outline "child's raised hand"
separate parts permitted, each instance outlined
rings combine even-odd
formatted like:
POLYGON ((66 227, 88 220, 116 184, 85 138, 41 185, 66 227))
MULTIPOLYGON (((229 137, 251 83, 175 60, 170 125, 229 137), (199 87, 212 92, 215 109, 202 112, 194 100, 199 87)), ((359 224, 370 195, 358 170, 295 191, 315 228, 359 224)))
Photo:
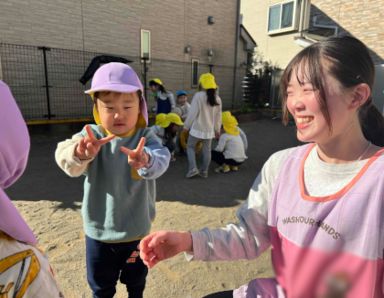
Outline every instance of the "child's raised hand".
POLYGON ((139 143, 136 148, 132 150, 127 148, 123 146, 120 147, 120 149, 123 153, 127 155, 129 165, 137 170, 138 169, 149 166, 148 165, 149 159, 149 155, 145 152, 144 147, 146 141, 146 137, 142 137, 139 142, 139 143))
POLYGON ((101 139, 97 139, 94 135, 90 126, 86 125, 87 136, 81 139, 78 144, 75 151, 75 156, 82 160, 89 159, 90 159, 96 156, 100 149, 102 145, 103 145, 109 142, 114 138, 115 138, 115 135, 110 135, 106 137, 101 139))
POLYGON ((147 267, 152 268, 159 262, 174 256, 181 252, 186 251, 192 251, 192 238, 190 232, 181 232, 163 231, 159 231, 151 234, 142 239, 139 245, 140 256, 144 263, 147 267))

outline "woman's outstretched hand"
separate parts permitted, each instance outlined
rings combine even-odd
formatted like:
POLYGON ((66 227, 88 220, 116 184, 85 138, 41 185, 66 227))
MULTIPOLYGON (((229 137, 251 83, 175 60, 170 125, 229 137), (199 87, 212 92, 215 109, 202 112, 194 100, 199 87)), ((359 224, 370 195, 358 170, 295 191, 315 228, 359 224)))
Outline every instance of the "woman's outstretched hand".
POLYGON ((180 253, 186 251, 191 253, 193 249, 192 242, 192 235, 188 232, 159 231, 151 234, 142 239, 139 246, 140 250, 140 256, 144 263, 146 265, 150 268, 154 267, 157 263, 161 261, 172 257, 180 253))

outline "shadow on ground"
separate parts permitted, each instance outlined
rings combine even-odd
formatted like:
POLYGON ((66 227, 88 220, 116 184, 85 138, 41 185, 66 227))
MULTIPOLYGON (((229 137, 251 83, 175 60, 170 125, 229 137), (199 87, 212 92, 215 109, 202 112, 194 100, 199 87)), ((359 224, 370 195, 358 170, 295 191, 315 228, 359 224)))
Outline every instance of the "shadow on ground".
MULTIPOLYGON (((187 160, 185 156, 177 158, 176 162, 172 162, 168 170, 157 182, 157 201, 178 201, 188 204, 200 205, 214 207, 227 207, 236 205, 247 197, 248 192, 256 176, 263 164, 272 153, 281 149, 290 147, 298 144, 295 135, 295 130, 293 126, 284 127, 279 120, 263 119, 252 122, 239 123, 247 135, 249 144, 248 153, 248 159, 241 167, 239 172, 232 172, 224 174, 218 174, 213 171, 216 165, 212 164, 208 179, 198 178, 188 179, 184 178, 187 168, 187 160)), ((75 209, 79 208, 82 197, 82 186, 84 178, 71 178, 65 175, 57 166, 54 159, 54 153, 57 143, 71 136, 82 129, 83 124, 35 126, 29 127, 31 136, 31 150, 27 168, 21 179, 13 186, 7 190, 8 195, 14 200, 37 201, 41 200, 58 201, 62 203, 58 207, 75 209)))

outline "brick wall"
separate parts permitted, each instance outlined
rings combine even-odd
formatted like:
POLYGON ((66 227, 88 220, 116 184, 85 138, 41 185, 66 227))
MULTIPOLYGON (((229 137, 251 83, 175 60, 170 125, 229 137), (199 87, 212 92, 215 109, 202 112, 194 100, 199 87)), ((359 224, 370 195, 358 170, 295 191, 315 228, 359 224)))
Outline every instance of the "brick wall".
POLYGON ((367 45, 370 50, 375 63, 380 64, 384 63, 384 12, 383 3, 380 1, 342 1, 335 3, 335 1, 329 0, 314 0, 310 2, 323 16, 329 18, 334 23, 339 26, 340 33, 348 33, 360 39, 367 45))
MULTIPOLYGON (((152 0, 103 0, 1 0, 0 5, 1 16, 0 21, 0 43, 50 47, 64 49, 136 57, 140 56, 140 29, 151 30, 151 56, 155 62, 149 64, 148 78, 159 77, 165 82, 166 87, 172 91, 183 88, 193 92, 197 89, 191 88, 191 58, 200 59, 200 73, 208 71, 207 49, 212 48, 215 54, 212 62, 225 106, 231 106, 232 100, 235 32, 236 32, 236 1, 232 0, 191 1, 169 0, 156 1, 152 0), (213 16, 215 21, 213 25, 207 25, 207 16, 213 16), (190 45, 192 49, 191 53, 184 53, 185 45, 190 45)), ((137 61, 134 67, 139 73, 143 69, 137 61)), ((89 62, 85 61, 81 67, 85 70, 89 62)), ((2 63, 3 75, 6 80, 6 70, 2 63)), ((236 99, 240 91, 237 87, 236 99)))

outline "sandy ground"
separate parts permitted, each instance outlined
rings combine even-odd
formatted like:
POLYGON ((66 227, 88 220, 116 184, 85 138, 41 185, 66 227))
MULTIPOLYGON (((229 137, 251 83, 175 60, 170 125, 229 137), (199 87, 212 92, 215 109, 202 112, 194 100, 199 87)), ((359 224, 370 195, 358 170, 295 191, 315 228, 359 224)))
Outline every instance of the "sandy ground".
MULTIPOLYGON (((46 252, 57 275, 57 279, 65 296, 73 298, 84 297, 91 297, 86 279, 84 234, 82 228, 81 216, 78 210, 59 208, 60 202, 40 201, 36 202, 18 201, 16 205, 35 232, 39 239, 40 245, 46 252)), ((271 276, 272 274, 268 252, 255 261, 217 262, 208 263, 199 261, 187 262, 182 254, 172 259, 163 262, 159 264, 149 272, 145 294, 147 298, 158 297, 200 297, 213 292, 235 288, 247 282, 257 276, 271 276)), ((183 230, 196 229, 203 227, 217 227, 233 220, 236 207, 217 208, 188 205, 177 202, 158 202, 157 207, 158 214, 152 230, 165 229, 179 229, 183 230)), ((127 297, 125 289, 121 284, 117 288, 117 297, 127 297)))
MULTIPOLYGON (((61 126, 30 127, 31 139, 31 150, 27 168, 21 179, 13 186, 6 191, 38 237, 40 244, 45 250, 57 274, 58 281, 66 297, 92 297, 86 281, 84 236, 80 213, 83 178, 69 178, 55 165, 54 154, 57 142, 68 138, 82 127, 59 125, 61 126)), ((235 220, 235 212, 241 202, 245 200, 255 177, 270 154, 280 149, 296 145, 295 131, 293 127, 283 127, 280 121, 264 119, 258 121, 239 124, 247 135, 249 143, 248 155, 249 159, 242 165, 239 172, 223 174, 214 173, 212 164, 208 179, 197 178, 189 179, 184 178, 187 167, 186 157, 178 157, 177 161, 171 164, 168 170, 157 182, 157 216, 152 230, 166 229, 179 230, 194 230, 206 227, 220 227, 235 220)), ((187 262, 182 254, 159 264, 148 274, 145 298, 177 298, 200 297, 210 293, 236 288, 254 278, 273 275, 268 252, 254 261, 217 262, 206 263, 202 262, 187 262)), ((125 287, 118 285, 116 297, 126 297, 125 287)))

